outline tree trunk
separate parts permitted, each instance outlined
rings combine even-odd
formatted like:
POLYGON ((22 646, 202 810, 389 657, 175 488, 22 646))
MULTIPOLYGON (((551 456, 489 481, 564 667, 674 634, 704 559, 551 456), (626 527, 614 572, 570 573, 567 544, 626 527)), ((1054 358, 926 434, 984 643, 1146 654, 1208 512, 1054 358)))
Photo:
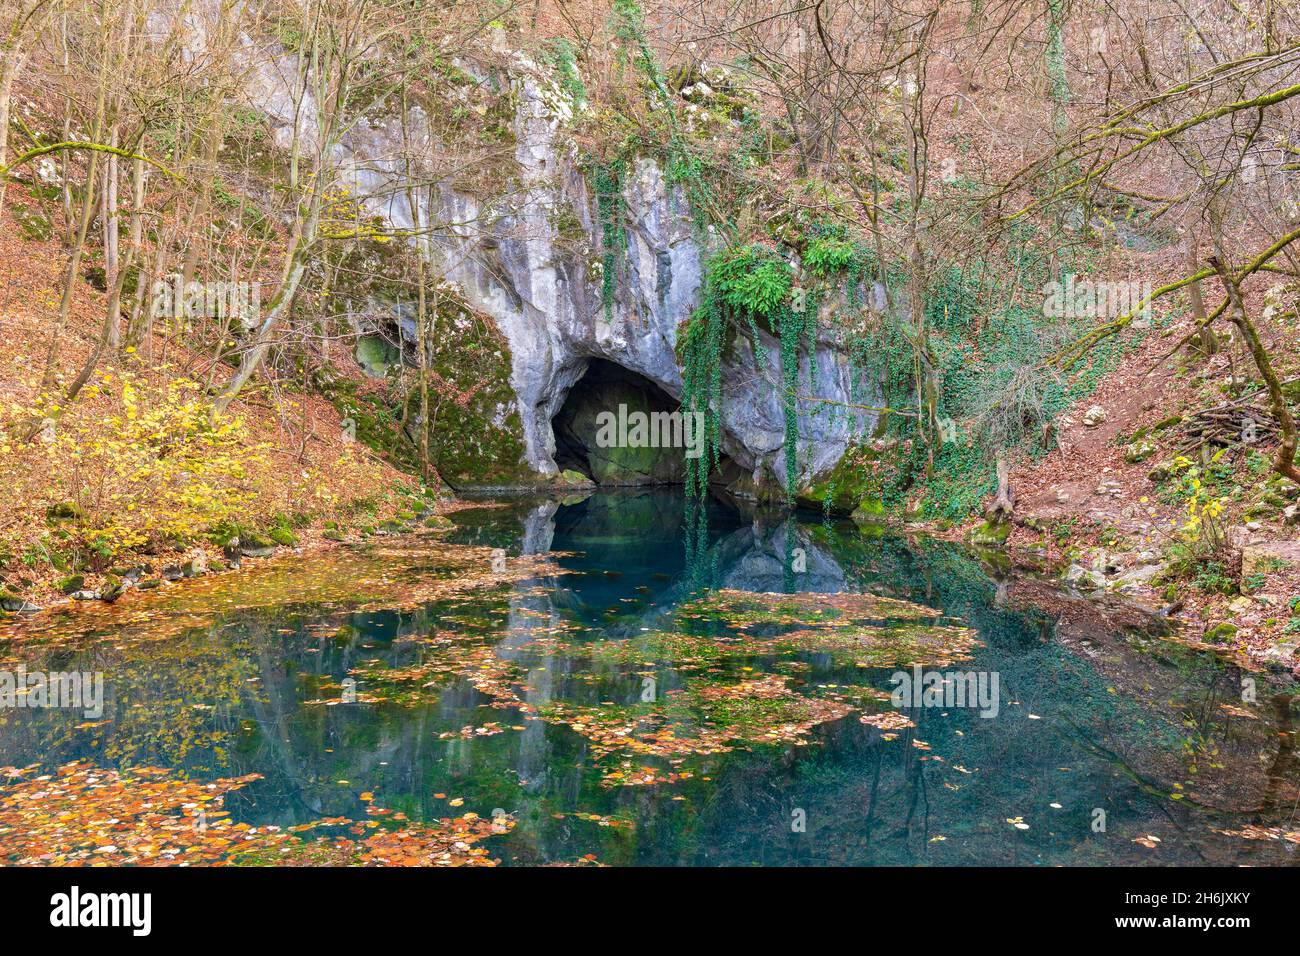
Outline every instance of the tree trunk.
MULTIPOLYGON (((1282 436, 1273 467, 1278 473, 1300 484, 1300 469, 1296 467, 1295 458, 1298 444, 1296 424, 1268 353, 1254 325, 1247 316, 1237 282, 1217 254, 1208 260, 1219 276, 1229 300, 1231 320, 1240 333, 1265 383, 1271 401, 1273 414, 1278 420, 1282 436)), ((1216 240, 1216 249, 1221 245, 1216 240)))
MULTIPOLYGON (((121 287, 119 282, 120 260, 118 205, 118 156, 109 153, 103 167, 104 184, 101 194, 101 223, 103 242, 106 286, 110 291, 107 337, 107 344, 110 349, 121 348, 121 326, 116 301, 121 287)), ((119 138, 118 126, 115 122, 110 135, 110 145, 117 147, 119 138)))
MULTIPOLYGON (((13 84, 26 59, 26 55, 18 52, 15 41, 10 47, 0 52, 0 168, 8 164, 8 135, 13 84)), ((8 182, 8 173, 0 176, 0 215, 3 215, 8 182)))
POLYGON ((92 150, 89 161, 85 189, 76 235, 66 267, 59 309, 55 323, 51 330, 45 361, 41 389, 48 391, 54 381, 58 359, 60 335, 67 323, 71 308, 72 299, 78 276, 95 204, 96 180, 99 153, 92 150))
MULTIPOLYGON (((1189 296, 1195 321, 1200 330, 1195 340, 1195 348, 1206 358, 1215 355, 1220 350, 1217 336, 1206 320, 1207 315, 1204 303, 1200 281, 1196 280, 1189 285, 1189 296)), ((1195 233, 1190 233, 1188 239, 1188 263, 1192 276, 1199 272, 1199 242, 1195 233)))
POLYGON ((1014 514, 1015 504, 1015 496, 1009 479, 1009 465, 1004 454, 999 453, 996 464, 997 471, 998 487, 996 495, 992 503, 986 510, 986 518, 996 523, 1004 523, 1011 520, 1014 514))

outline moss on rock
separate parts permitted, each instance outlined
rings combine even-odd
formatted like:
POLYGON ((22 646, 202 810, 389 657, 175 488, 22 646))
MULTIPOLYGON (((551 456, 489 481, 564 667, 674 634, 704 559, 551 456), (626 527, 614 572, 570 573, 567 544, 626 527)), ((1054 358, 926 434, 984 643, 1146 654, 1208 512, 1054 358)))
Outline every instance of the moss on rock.
POLYGON ((986 547, 1000 547, 1004 545, 1009 536, 1012 529, 1012 523, 1008 521, 1000 522, 986 521, 972 529, 969 539, 971 544, 986 547))
POLYGON ((443 311, 432 364, 433 380, 430 386, 430 454, 442 478, 455 489, 478 486, 531 485, 542 483, 544 479, 526 464, 522 424, 510 383, 511 355, 506 339, 489 320, 462 307, 449 316, 443 311))
POLYGON ((805 506, 823 509, 833 514, 852 515, 862 504, 868 504, 868 511, 883 518, 885 511, 874 466, 879 454, 865 445, 854 445, 849 448, 832 469, 820 476, 810 485, 800 490, 796 495, 797 502, 805 506))

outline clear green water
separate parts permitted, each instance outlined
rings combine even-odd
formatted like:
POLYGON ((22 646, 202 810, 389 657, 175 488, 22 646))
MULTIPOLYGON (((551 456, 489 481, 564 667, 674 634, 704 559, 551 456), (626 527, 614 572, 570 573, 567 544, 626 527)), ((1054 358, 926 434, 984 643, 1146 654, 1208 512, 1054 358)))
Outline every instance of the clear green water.
POLYGON ((1288 688, 1255 674, 1257 702, 1242 702, 1242 674, 1213 658, 1131 629, 1119 629, 1034 581, 994 576, 964 549, 940 542, 864 536, 853 525, 812 516, 768 520, 714 507, 704 538, 687 534, 680 495, 658 492, 596 495, 579 504, 521 502, 460 512, 450 535, 373 541, 337 554, 280 560, 258 570, 220 575, 91 610, 80 608, 8 631, 0 648, 7 668, 103 671, 108 699, 100 721, 62 710, 0 710, 0 765, 53 767, 78 759, 106 768, 161 767, 194 780, 261 774, 225 799, 234 819, 257 826, 301 824, 327 816, 364 820, 372 800, 419 823, 464 811, 508 813, 514 828, 482 843, 503 865, 594 860, 615 865, 1294 864, 1300 772, 1293 756, 1295 707, 1288 688), (970 708, 935 706, 897 712, 887 698, 892 673, 915 662, 999 676, 998 716, 985 718, 970 708), (454 583, 495 560, 506 572, 467 591, 454 583), (886 595, 904 603, 822 595, 886 595), (747 600, 734 592, 795 594, 747 600))

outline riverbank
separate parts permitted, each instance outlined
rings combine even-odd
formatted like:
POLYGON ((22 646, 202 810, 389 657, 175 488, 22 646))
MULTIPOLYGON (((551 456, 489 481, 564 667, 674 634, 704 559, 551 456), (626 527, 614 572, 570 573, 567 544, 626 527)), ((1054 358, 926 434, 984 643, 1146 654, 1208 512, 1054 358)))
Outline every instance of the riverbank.
MULTIPOLYGON (((1031 554, 1059 568, 1064 581, 1084 594, 1117 594, 1163 611, 1189 642, 1204 644, 1254 666, 1300 674, 1300 487, 1272 472, 1275 445, 1264 432, 1252 440, 1250 410, 1266 402, 1225 351, 1207 359, 1178 349, 1192 331, 1192 319, 1183 316, 1147 337, 1091 395, 1073 406, 1057 424, 1054 448, 1040 459, 1020 462, 1010 473, 1017 506, 1006 548, 1031 554), (1239 432, 1216 431, 1206 439, 1206 421, 1227 415, 1239 432)), ((1296 344, 1279 335, 1275 344, 1279 371, 1295 391, 1300 362, 1296 344)), ((975 517, 939 535, 968 539, 982 519, 975 517)))
MULTIPOLYGON (((286 550, 315 551, 385 529, 412 527, 448 506, 439 496, 357 439, 355 424, 307 382, 268 375, 250 386, 219 423, 210 419, 208 393, 228 370, 192 348, 163 321, 141 345, 102 358, 74 403, 60 407, 60 397, 94 352, 107 296, 88 283, 76 283, 67 326, 54 327, 62 257, 56 241, 24 238, 17 229, 0 229, 0 333, 12 346, 12 362, 0 372, 0 534, 0 601, 7 612, 78 598, 112 597, 123 589, 286 550)), ((329 360, 340 376, 365 379, 346 347, 331 348, 329 360)))

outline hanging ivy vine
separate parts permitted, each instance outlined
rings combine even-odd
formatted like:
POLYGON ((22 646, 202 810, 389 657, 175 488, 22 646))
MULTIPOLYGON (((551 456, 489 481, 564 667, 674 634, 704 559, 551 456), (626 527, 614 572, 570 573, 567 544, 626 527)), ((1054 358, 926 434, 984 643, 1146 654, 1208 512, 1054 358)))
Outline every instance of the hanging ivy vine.
POLYGON ((627 248, 626 213, 623 191, 625 164, 621 157, 608 162, 593 160, 590 164, 597 207, 597 216, 601 234, 602 298, 606 321, 612 321, 614 299, 617 289, 619 267, 627 248))
POLYGON ((719 416, 721 408, 721 363, 729 325, 748 332, 757 358, 761 355, 760 329, 778 337, 781 368, 781 396, 784 418, 785 490, 787 501, 792 503, 797 486, 798 388, 801 351, 806 348, 814 377, 817 298, 796 286, 792 265, 774 249, 760 244, 734 246, 709 258, 700 303, 685 330, 683 344, 685 407, 705 416, 705 454, 688 464, 688 492, 702 496, 707 489, 707 477, 717 463, 720 434, 719 416))
MULTIPOLYGON (((717 465, 720 455, 722 394, 721 364, 730 329, 748 332, 758 361, 762 353, 760 328, 778 337, 781 368, 780 392, 784 416, 785 495, 792 504, 798 480, 797 450, 800 354, 806 347, 812 376, 816 376, 815 346, 817 298, 797 286, 791 264, 773 248, 759 244, 730 245, 708 258, 698 306, 682 331, 679 345, 684 385, 683 409, 703 417, 703 454, 686 462, 688 496, 701 501, 707 492, 708 477, 717 465)), ((627 63, 628 54, 648 84, 667 123, 667 142, 663 157, 666 183, 683 189, 698 228, 715 227, 729 243, 735 238, 731 218, 721 215, 704 160, 682 132, 673 95, 646 38, 643 15, 638 0, 615 0, 612 16, 614 37, 619 41, 619 63, 627 63)), ((608 316, 615 272, 609 265, 610 235, 626 241, 626 237, 609 226, 621 200, 622 180, 611 177, 602 184, 598 169, 596 187, 605 251, 605 301, 608 316)))

